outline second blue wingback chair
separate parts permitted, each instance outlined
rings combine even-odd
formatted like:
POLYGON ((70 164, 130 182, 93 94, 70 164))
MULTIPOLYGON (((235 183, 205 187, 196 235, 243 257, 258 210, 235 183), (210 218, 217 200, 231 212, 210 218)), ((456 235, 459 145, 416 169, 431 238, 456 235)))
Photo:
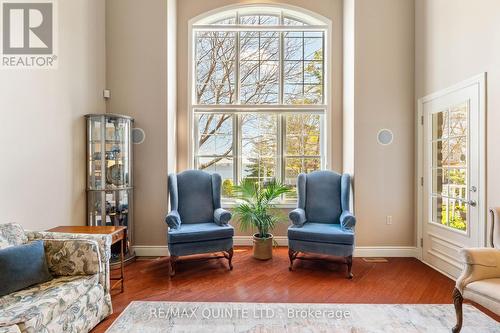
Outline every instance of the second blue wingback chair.
POLYGON ((175 274, 175 265, 179 256, 208 253, 223 252, 223 256, 213 256, 209 258, 227 258, 232 271, 233 243, 234 228, 229 224, 231 213, 221 208, 221 177, 217 174, 210 174, 197 170, 189 170, 178 174, 170 174, 168 186, 170 196, 171 210, 165 219, 168 226, 168 246, 170 254, 171 276, 175 274))
POLYGON ((348 278, 352 278, 352 259, 355 236, 354 227, 356 223, 356 219, 349 210, 351 178, 347 173, 342 175, 329 171, 316 171, 309 174, 300 174, 297 180, 298 201, 296 209, 290 212, 289 216, 293 224, 288 229, 290 268, 292 270, 294 259, 305 259, 297 255, 301 253, 314 253, 344 257, 348 268, 348 278))

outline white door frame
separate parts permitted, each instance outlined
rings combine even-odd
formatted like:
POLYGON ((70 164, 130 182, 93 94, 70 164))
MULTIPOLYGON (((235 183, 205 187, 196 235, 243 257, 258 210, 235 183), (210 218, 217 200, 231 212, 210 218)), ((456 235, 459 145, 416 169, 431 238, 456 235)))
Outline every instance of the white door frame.
MULTIPOLYGON (((424 164, 423 112, 424 103, 470 86, 477 85, 479 94, 479 173, 479 196, 478 205, 480 226, 479 224, 480 242, 481 246, 486 246, 487 234, 487 215, 486 194, 487 190, 486 185, 486 76, 486 72, 480 74, 460 82, 447 88, 441 90, 418 99, 417 106, 417 168, 417 177, 416 181, 417 191, 417 252, 419 260, 423 261, 423 249, 422 245, 424 216, 423 211, 424 193, 423 189, 424 169, 423 162, 424 164)), ((441 273, 450 276, 438 269, 441 273)))

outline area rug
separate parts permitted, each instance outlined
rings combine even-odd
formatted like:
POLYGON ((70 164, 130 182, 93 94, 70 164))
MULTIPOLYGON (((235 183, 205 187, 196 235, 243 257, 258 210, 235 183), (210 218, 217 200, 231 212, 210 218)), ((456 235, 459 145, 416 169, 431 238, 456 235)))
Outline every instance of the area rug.
MULTIPOLYGON (((202 333, 251 332, 267 333, 282 332, 300 333, 305 332, 382 332, 386 333, 393 332, 450 332, 455 323, 454 305, 448 304, 430 304, 420 305, 398 304, 317 304, 275 303, 216 303, 194 302, 151 302, 133 301, 122 313, 106 332, 113 333, 139 332, 143 333, 176 332, 202 333)), ((464 324, 462 332, 487 333, 500 332, 500 324, 473 307, 464 304, 464 324)))

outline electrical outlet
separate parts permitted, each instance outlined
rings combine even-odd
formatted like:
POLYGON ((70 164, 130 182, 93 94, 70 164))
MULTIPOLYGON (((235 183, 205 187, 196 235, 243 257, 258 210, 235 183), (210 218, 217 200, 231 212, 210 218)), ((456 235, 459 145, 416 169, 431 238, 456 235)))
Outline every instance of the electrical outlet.
POLYGON ((386 224, 388 225, 392 225, 392 216, 386 216, 386 224))
POLYGON ((110 99, 111 97, 111 91, 109 89, 105 89, 104 91, 103 89, 103 98, 106 99, 110 99))

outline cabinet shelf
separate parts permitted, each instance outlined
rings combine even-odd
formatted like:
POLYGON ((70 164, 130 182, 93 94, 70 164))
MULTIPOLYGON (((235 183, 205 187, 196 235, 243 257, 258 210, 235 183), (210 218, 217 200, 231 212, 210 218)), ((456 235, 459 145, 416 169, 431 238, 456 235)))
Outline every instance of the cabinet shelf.
POLYGON ((110 188, 99 188, 101 189, 89 188, 86 190, 89 192, 103 192, 114 191, 129 190, 133 190, 133 187, 127 186, 128 187, 110 188))
POLYGON ((90 140, 89 143, 94 144, 104 144, 102 143, 109 144, 124 144, 124 142, 123 140, 107 139, 105 140, 90 140))
MULTIPOLYGON (((123 158, 113 159, 106 159, 105 157, 104 161, 111 162, 128 162, 128 159, 130 158, 124 157, 123 158)), ((103 161, 103 159, 97 158, 92 158, 88 161, 92 162, 103 161)), ((124 164, 126 163, 121 163, 124 164)))

